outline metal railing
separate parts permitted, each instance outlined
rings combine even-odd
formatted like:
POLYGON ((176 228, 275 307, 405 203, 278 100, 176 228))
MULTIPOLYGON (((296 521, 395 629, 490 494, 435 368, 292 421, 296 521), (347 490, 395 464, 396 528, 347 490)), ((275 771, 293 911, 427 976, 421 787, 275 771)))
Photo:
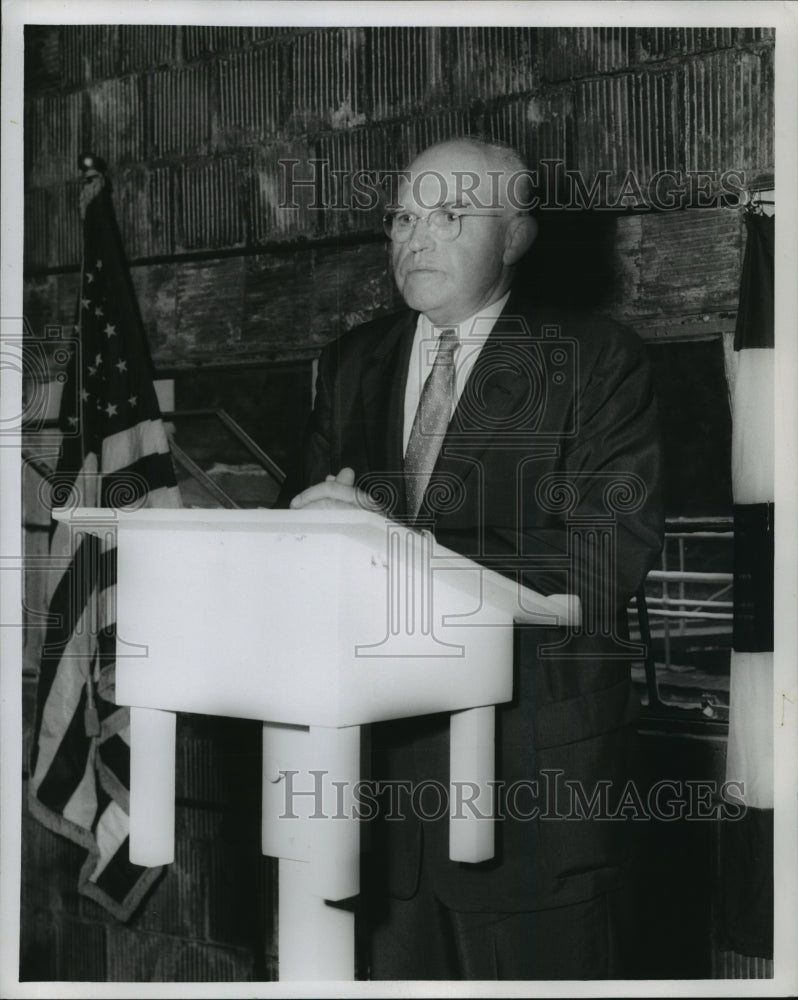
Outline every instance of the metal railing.
MULTIPOLYGON (((667 521, 660 566, 648 574, 645 585, 645 608, 641 608, 636 598, 630 608, 637 613, 631 619, 633 632, 648 633, 654 647, 645 666, 649 705, 666 705, 672 698, 662 696, 662 681, 678 686, 680 672, 685 673, 684 686, 699 685, 710 677, 688 661, 717 655, 730 644, 733 623, 732 522, 730 518, 680 518, 667 521)), ((713 693, 701 694, 701 703, 709 716, 727 696, 728 683, 722 670, 718 672, 717 665, 711 676, 713 693)))

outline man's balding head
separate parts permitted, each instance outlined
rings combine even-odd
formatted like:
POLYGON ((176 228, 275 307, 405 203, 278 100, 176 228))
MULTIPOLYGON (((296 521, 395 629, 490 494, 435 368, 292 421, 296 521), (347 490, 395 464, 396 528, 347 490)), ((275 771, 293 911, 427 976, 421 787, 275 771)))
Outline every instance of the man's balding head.
POLYGON ((410 307, 424 312, 435 325, 459 323, 499 298, 509 289, 515 266, 534 240, 536 229, 534 221, 518 208, 519 193, 523 196, 528 178, 521 158, 509 147, 464 136, 433 145, 416 156, 399 188, 399 209, 414 225, 404 242, 394 237, 392 252, 394 274, 400 291, 410 307), (428 222, 431 213, 439 209, 461 216, 459 234, 453 239, 443 238, 448 234, 428 222))
POLYGON ((463 197, 472 205, 492 211, 505 210, 512 215, 529 207, 531 192, 530 174, 522 158, 514 148, 504 143, 467 136, 463 136, 434 144, 421 152, 410 165, 409 173, 424 189, 421 193, 425 200, 428 192, 434 195, 441 192, 443 178, 448 181, 445 195, 453 200, 463 197), (452 176, 440 172, 441 162, 454 165, 452 176))

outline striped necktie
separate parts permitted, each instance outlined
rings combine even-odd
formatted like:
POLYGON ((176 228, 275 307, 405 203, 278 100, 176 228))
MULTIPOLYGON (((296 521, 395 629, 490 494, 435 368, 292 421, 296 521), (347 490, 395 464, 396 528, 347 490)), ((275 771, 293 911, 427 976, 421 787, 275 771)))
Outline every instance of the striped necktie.
POLYGON ((454 356, 459 343, 456 329, 446 329, 441 332, 434 364, 423 388, 411 431, 405 456, 404 468, 407 505, 408 514, 413 518, 417 516, 442 444, 452 414, 455 380, 454 356))

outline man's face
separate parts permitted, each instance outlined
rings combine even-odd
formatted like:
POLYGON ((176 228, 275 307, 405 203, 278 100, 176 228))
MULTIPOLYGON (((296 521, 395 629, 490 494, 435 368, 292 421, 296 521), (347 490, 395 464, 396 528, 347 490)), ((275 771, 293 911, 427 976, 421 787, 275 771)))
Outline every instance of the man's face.
POLYGON ((501 205, 497 204, 488 171, 497 169, 480 150, 463 143, 452 142, 423 152, 411 165, 409 179, 402 182, 399 191, 398 208, 420 217, 408 240, 392 243, 392 265, 397 286, 409 306, 425 314, 436 325, 459 323, 502 296, 509 287, 511 273, 503 261, 508 218, 501 205), (460 235, 452 242, 441 240, 425 221, 433 209, 441 206, 466 211, 469 215, 462 218, 460 235))

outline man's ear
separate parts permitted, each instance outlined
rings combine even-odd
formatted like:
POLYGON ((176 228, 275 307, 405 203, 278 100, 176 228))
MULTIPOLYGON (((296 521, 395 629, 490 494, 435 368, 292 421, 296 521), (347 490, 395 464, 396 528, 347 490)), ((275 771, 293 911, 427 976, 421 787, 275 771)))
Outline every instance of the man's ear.
POLYGON ((531 246, 535 239, 538 231, 538 226, 536 220, 527 214, 514 217, 508 224, 505 236, 505 248, 503 254, 503 263, 507 266, 511 266, 518 262, 531 246))

